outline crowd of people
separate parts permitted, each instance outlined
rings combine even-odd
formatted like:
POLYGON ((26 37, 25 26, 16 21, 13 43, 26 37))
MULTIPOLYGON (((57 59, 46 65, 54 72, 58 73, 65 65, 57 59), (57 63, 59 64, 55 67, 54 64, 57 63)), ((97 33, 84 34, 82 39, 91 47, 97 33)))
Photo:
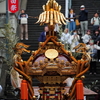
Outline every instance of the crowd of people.
POLYGON ((69 15, 69 27, 65 29, 66 30, 62 33, 61 38, 61 42, 65 44, 65 49, 67 49, 68 51, 68 49, 72 52, 76 51, 72 49, 80 43, 85 43, 88 49, 88 51, 92 54, 90 54, 92 59, 90 65, 91 65, 90 70, 90 74, 97 74, 96 66, 96 62, 99 61, 100 63, 100 18, 98 13, 97 12, 95 13, 94 14, 90 21, 91 26, 92 24, 92 29, 90 29, 92 30, 88 29, 88 22, 89 24, 88 15, 88 11, 86 10, 84 5, 81 5, 80 7, 80 11, 78 17, 76 15, 73 10, 73 9, 70 10, 69 15), (78 19, 80 28, 80 32, 78 32, 77 25, 75 21, 77 19, 78 19))

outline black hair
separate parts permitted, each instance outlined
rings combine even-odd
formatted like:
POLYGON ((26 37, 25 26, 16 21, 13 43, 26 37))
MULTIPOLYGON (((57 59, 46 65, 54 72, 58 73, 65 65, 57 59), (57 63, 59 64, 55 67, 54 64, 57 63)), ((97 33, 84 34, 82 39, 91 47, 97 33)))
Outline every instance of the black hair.
POLYGON ((97 30, 93 31, 95 32, 98 31, 99 32, 98 28, 97 30))
POLYGON ((70 14, 70 10, 73 10, 73 14, 74 12, 73 8, 70 8, 69 11, 70 14))
POLYGON ((98 12, 95 12, 94 15, 96 14, 100 15, 99 14, 98 12))
POLYGON ((20 10, 21 12, 23 10, 25 13, 25 10, 23 9, 20 10))
POLYGON ((73 30, 73 32, 77 32, 79 30, 73 30))

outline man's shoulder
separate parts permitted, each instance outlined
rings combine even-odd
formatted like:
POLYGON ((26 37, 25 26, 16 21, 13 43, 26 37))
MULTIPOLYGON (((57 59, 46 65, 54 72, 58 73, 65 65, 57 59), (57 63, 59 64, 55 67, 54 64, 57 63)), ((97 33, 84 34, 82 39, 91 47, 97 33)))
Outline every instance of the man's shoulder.
POLYGON ((70 33, 67 33, 68 36, 71 36, 70 33))
POLYGON ((88 34, 86 34, 82 37, 84 37, 88 36, 88 34))
POLYGON ((96 17, 92 17, 91 20, 92 20, 96 17))
POLYGON ((85 10, 85 12, 88 12, 88 10, 85 10))
POLYGON ((88 13, 88 10, 83 10, 81 11, 79 12, 81 13, 88 13))
POLYGON ((100 35, 98 35, 98 38, 100 38, 100 35))
POLYGON ((46 32, 41 32, 41 34, 44 34, 46 32))

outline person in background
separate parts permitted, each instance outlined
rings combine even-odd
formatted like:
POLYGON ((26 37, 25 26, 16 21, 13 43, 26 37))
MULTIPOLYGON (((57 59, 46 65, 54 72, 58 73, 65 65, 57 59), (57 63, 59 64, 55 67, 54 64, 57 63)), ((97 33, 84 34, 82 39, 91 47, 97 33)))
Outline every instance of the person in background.
POLYGON ((92 38, 91 35, 91 31, 89 30, 88 29, 86 33, 83 37, 82 35, 82 42, 86 44, 88 44, 91 38, 92 38))
POLYGON ((79 44, 80 37, 77 33, 77 30, 75 30, 74 29, 73 34, 71 37, 71 51, 74 52, 76 51, 72 49, 79 44))
POLYGON ((98 93, 95 97, 95 100, 100 100, 100 88, 96 86, 95 85, 93 92, 94 90, 97 94, 98 93))
MULTIPOLYGON (((95 39, 95 44, 96 42, 99 47, 100 45, 100 29, 98 27, 98 30, 95 30, 95 34, 93 36, 94 41, 95 39)), ((98 56, 98 60, 100 63, 100 50, 97 51, 98 56)))
POLYGON ((93 31, 94 33, 96 29, 97 30, 99 28, 100 22, 100 18, 98 14, 99 13, 95 13, 93 18, 91 18, 91 23, 93 26, 93 31))
POLYGON ((90 52, 90 55, 92 59, 91 58, 90 67, 90 74, 96 74, 97 73, 96 66, 96 62, 98 61, 98 57, 97 50, 100 50, 100 46, 99 46, 94 42, 95 41, 91 39, 89 42, 89 44, 85 46, 88 48, 88 52, 90 52))
POLYGON ((48 26, 45 26, 44 28, 44 32, 41 33, 39 38, 38 41, 40 42, 44 42, 46 39, 46 34, 49 30, 48 26))
POLYGON ((74 9, 70 9, 69 14, 69 21, 70 27, 69 31, 71 32, 76 29, 76 25, 75 21, 76 17, 75 19, 76 15, 73 10, 74 9))
POLYGON ((85 6, 83 5, 81 5, 80 7, 79 20, 81 29, 81 33, 83 37, 88 29, 88 12, 89 11, 85 10, 85 6))
POLYGON ((100 37, 99 30, 95 30, 93 34, 92 35, 92 39, 95 41, 93 42, 99 44, 99 40, 100 42, 99 37, 100 37))
POLYGON ((61 41, 64 45, 66 50, 70 49, 69 48, 70 43, 71 44, 70 38, 71 36, 68 31, 68 28, 65 28, 65 29, 61 36, 61 40, 60 38, 61 41))
POLYGON ((21 29, 20 38, 22 41, 24 37, 23 33, 24 34, 25 31, 25 40, 28 40, 28 24, 27 20, 28 18, 28 14, 25 13, 25 10, 21 10, 20 14, 18 16, 19 22, 21 29))

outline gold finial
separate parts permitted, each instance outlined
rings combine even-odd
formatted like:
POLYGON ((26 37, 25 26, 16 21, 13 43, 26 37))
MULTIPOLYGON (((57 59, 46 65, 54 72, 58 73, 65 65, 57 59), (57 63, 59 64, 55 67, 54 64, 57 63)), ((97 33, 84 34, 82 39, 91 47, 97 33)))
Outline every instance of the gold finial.
POLYGON ((50 26, 52 26, 56 24, 62 24, 66 25, 66 22, 64 21, 67 21, 63 14, 59 11, 61 11, 61 5, 60 5, 54 0, 48 0, 45 6, 44 4, 42 7, 44 12, 41 13, 37 22, 36 23, 44 24, 45 23, 49 25, 50 26))
POLYGON ((61 9, 61 5, 59 5, 59 12, 61 9))
POLYGON ((46 3, 46 11, 49 11, 50 7, 49 3, 46 3))
POLYGON ((42 7, 44 12, 46 9, 44 4, 42 7))

